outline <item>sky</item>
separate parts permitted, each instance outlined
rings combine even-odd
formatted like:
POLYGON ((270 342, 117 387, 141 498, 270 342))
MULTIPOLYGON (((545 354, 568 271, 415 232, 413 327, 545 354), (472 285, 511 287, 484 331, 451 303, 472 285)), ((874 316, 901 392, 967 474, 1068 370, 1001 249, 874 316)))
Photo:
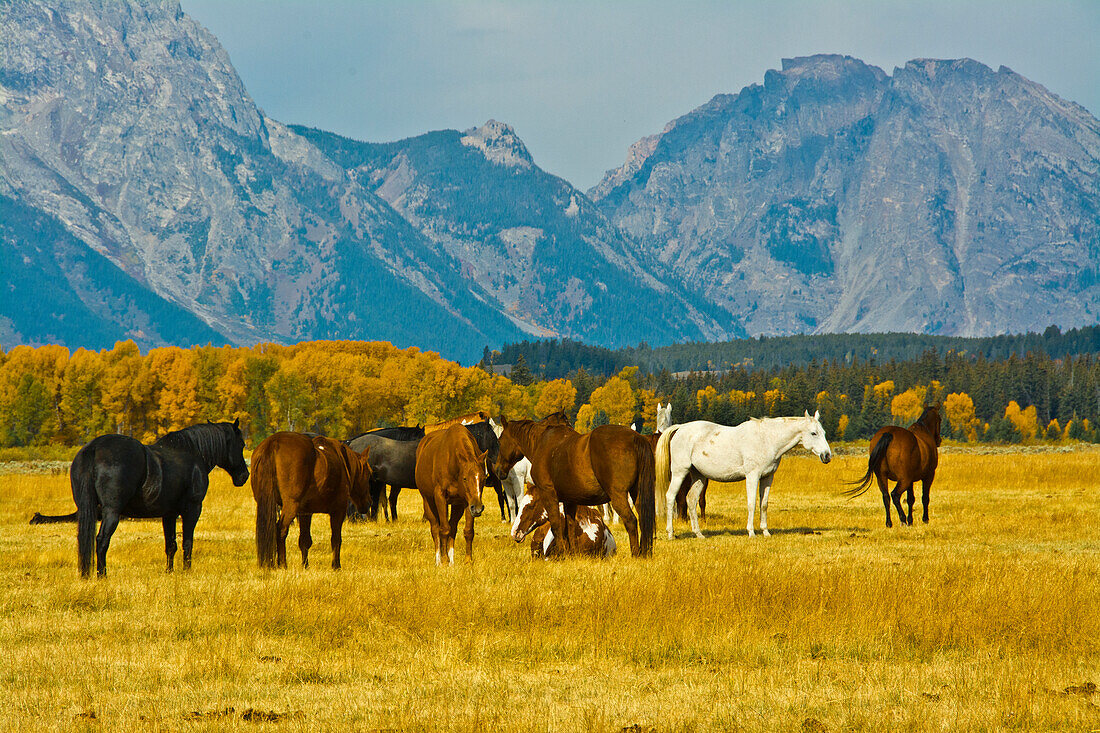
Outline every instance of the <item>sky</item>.
POLYGON ((392 141, 439 129, 468 129, 493 118, 512 124, 539 166, 585 190, 599 182, 605 171, 623 164, 630 144, 721 93, 733 93, 762 80, 766 69, 779 68, 783 57, 842 52, 891 72, 913 58, 971 58, 995 68, 1004 65, 1098 115, 1100 111, 1100 0, 1021 2, 1010 0, 891 1, 785 0, 756 1, 542 0, 495 2, 404 0, 181 0, 184 10, 218 37, 256 103, 275 120, 313 126, 361 140, 392 141))

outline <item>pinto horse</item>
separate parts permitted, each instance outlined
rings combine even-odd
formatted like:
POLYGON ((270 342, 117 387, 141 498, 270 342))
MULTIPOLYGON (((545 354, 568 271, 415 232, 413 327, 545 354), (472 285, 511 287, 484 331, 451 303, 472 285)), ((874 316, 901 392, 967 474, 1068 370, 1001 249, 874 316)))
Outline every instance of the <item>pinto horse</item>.
POLYGON ((446 429, 429 433, 417 446, 415 474, 416 484, 423 498, 425 519, 429 522, 436 551, 436 565, 442 564, 444 557, 449 565, 454 563, 454 543, 460 519, 465 515, 466 523, 464 532, 467 559, 472 562, 472 551, 474 535, 474 519, 484 511, 481 494, 489 473, 487 462, 488 451, 479 451, 473 436, 464 424, 457 423, 446 429))
POLYGON ((559 413, 539 421, 502 419, 501 450, 498 472, 504 474, 525 455, 532 463, 531 478, 540 491, 540 504, 547 511, 551 528, 566 553, 572 552, 571 537, 559 504, 564 504, 566 515, 573 519, 578 506, 595 506, 610 502, 618 514, 629 536, 632 556, 651 556, 655 522, 654 505, 654 454, 644 438, 628 427, 605 425, 583 435, 572 429, 559 413), (637 519, 631 506, 631 498, 638 512, 637 519))
POLYGON ((941 443, 941 419, 937 406, 926 405, 918 420, 907 429, 894 426, 884 427, 875 433, 869 444, 868 470, 862 478, 853 482, 854 488, 843 493, 851 497, 864 493, 875 479, 880 489, 886 514, 886 527, 892 527, 890 505, 892 500, 902 523, 911 526, 913 522, 914 484, 918 480, 922 482, 923 523, 929 523, 930 491, 938 464, 938 447, 941 443), (904 512, 900 501, 903 493, 907 493, 908 515, 904 512), (892 493, 888 490, 888 480, 897 481, 892 493))
MULTIPOLYGON (((549 516, 543 507, 537 486, 529 485, 520 501, 520 508, 513 523, 511 533, 517 543, 522 542, 527 535, 531 535, 531 557, 545 559, 561 554, 556 538, 548 524, 549 516)), ((616 543, 601 516, 601 511, 595 507, 581 506, 576 509, 575 518, 566 517, 574 553, 603 558, 614 556, 617 549, 616 543)), ((563 513, 565 507, 558 507, 563 513)))
POLYGON ((249 471, 243 457, 244 443, 238 421, 197 425, 167 434, 148 447, 128 436, 111 434, 97 437, 80 449, 70 467, 70 481, 77 512, 78 565, 81 576, 87 577, 91 572, 93 545, 95 550, 98 576, 106 576, 106 554, 120 517, 161 517, 163 525, 168 572, 172 572, 176 550, 176 518, 183 517, 183 561, 185 569, 191 566, 194 531, 208 487, 208 474, 215 466, 224 469, 237 487, 248 481, 249 471), (96 523, 100 518, 101 525, 97 536, 96 523))
POLYGON ((256 545, 260 567, 286 567, 286 539, 293 521, 297 516, 300 531, 299 542, 303 567, 308 567, 308 551, 312 545, 311 520, 314 513, 327 513, 330 519, 333 570, 339 570, 342 527, 350 500, 359 508, 365 508, 369 499, 370 470, 367 453, 360 455, 342 442, 323 437, 290 432, 278 432, 263 441, 253 453, 252 491, 257 504, 256 527, 256 545))

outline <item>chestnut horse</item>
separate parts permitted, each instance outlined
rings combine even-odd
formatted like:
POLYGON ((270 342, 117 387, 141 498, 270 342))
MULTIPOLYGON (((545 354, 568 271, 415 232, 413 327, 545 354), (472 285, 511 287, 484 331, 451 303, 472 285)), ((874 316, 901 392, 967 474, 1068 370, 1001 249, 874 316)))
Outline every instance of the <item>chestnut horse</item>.
POLYGON ((539 488, 540 504, 547 511, 551 528, 566 553, 572 552, 571 536, 558 503, 564 504, 567 516, 574 518, 578 506, 596 506, 610 501, 629 536, 632 556, 651 556, 655 525, 654 454, 643 436, 624 426, 605 425, 583 435, 575 431, 559 413, 539 421, 502 419, 498 474, 503 475, 524 456, 532 462, 531 481, 539 488), (631 498, 638 512, 637 519, 631 506, 631 498))
MULTIPOLYGON (((547 559, 562 552, 548 523, 549 517, 540 500, 538 487, 529 485, 520 500, 520 508, 513 523, 511 533, 517 543, 522 542, 527 535, 531 535, 531 557, 547 559)), ((601 517, 601 512, 597 507, 581 506, 576 508, 575 519, 566 518, 574 553, 604 558, 614 556, 617 548, 614 538, 601 517)))
POLYGON ((467 425, 488 420, 490 416, 482 411, 478 411, 461 416, 433 424, 424 426, 424 434, 440 431, 456 424, 467 425))
POLYGON ((423 498, 425 519, 429 522, 436 551, 436 565, 442 564, 444 556, 449 564, 454 563, 454 544, 459 521, 466 514, 465 534, 467 559, 472 562, 472 550, 474 535, 474 519, 484 511, 481 494, 488 477, 487 457, 490 451, 479 451, 474 438, 465 425, 456 423, 447 429, 428 433, 419 443, 416 453, 415 483, 423 498))
POLYGON ((890 505, 892 500, 902 524, 913 525, 914 484, 918 480, 922 482, 923 523, 929 523, 930 491, 938 464, 938 447, 941 442, 941 419, 937 406, 926 405, 918 420, 907 429, 894 426, 884 427, 875 433, 869 444, 868 470, 862 478, 852 483, 856 487, 843 493, 851 497, 860 495, 868 489, 873 479, 877 481, 881 492, 886 514, 886 527, 892 527, 890 505), (900 501, 903 493, 908 495, 908 516, 904 511, 900 501), (892 493, 888 489, 889 479, 897 482, 892 493))
POLYGON ((371 472, 367 459, 369 448, 360 455, 340 441, 318 436, 313 437, 291 432, 278 432, 263 441, 254 451, 252 463, 252 490, 257 504, 256 543, 260 567, 286 567, 286 539, 292 523, 297 516, 300 530, 299 544, 303 567, 308 567, 308 551, 312 544, 310 529, 313 513, 327 513, 330 518, 333 570, 340 569, 341 531, 350 500, 361 511, 369 507, 371 472))

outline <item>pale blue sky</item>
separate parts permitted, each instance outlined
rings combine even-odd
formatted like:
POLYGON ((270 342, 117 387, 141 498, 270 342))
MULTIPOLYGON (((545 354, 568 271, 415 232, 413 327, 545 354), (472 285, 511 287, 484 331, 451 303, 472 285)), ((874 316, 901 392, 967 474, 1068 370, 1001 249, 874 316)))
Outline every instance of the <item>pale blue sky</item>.
POLYGON ((692 2, 543 0, 526 2, 351 0, 301 3, 289 0, 183 0, 183 9, 219 37, 256 103, 278 121, 311 125, 359 139, 385 142, 443 128, 465 129, 493 118, 513 124, 540 166, 585 190, 599 181, 605 171, 622 163, 630 144, 713 97, 762 81, 765 70, 779 67, 783 57, 828 53, 847 53, 890 72, 910 59, 971 57, 994 68, 1003 64, 1096 113, 1100 113, 1100 1, 1029 2, 956 0, 945 2, 793 2, 692 2))

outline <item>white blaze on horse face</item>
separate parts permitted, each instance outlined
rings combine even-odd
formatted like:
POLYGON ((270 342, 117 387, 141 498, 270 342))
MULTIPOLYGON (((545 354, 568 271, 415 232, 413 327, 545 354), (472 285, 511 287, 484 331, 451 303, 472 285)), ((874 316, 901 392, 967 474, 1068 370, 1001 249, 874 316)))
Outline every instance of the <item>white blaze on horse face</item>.
POLYGON ((519 501, 515 519, 513 523, 511 532, 512 536, 517 542, 522 540, 526 533, 520 533, 520 526, 528 506, 535 498, 529 493, 524 493, 519 501))

